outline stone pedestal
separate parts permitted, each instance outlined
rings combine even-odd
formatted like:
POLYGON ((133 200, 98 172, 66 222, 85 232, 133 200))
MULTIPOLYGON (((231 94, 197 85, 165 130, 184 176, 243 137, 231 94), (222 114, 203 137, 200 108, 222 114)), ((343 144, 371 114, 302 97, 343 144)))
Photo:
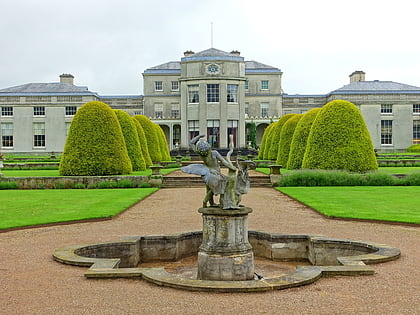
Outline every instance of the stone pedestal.
POLYGON ((203 240, 198 252, 198 279, 203 280, 236 281, 250 280, 254 279, 254 260, 252 248, 248 240, 248 213, 252 212, 252 208, 242 207, 240 209, 230 210, 223 210, 219 208, 200 208, 198 212, 202 213, 203 221, 203 240))

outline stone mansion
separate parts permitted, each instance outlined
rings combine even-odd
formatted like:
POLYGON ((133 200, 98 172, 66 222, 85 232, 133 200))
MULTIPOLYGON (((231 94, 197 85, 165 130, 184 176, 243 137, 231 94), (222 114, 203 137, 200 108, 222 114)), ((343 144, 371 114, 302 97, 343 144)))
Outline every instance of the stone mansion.
POLYGON ((0 119, 1 153, 58 153, 63 151, 69 126, 78 108, 88 101, 98 100, 106 103, 115 109, 121 109, 132 115, 146 115, 164 130, 170 149, 187 148, 190 139, 199 134, 205 134, 214 148, 227 148, 229 135, 233 135, 235 148, 248 147, 250 126, 255 123, 257 131, 257 145, 261 142, 263 132, 270 123, 289 113, 304 113, 314 107, 321 107, 329 101, 339 99, 347 100, 358 106, 366 122, 376 149, 380 152, 402 151, 414 143, 420 143, 420 87, 389 81, 366 81, 364 71, 356 71, 350 74, 350 83, 326 94, 308 95, 293 95, 284 93, 281 86, 282 73, 280 69, 257 62, 245 60, 238 51, 226 52, 212 48, 199 52, 186 51, 180 60, 167 62, 147 69, 143 72, 144 88, 143 95, 102 96, 83 87, 74 85, 74 77, 70 74, 62 74, 58 83, 29 83, 0 90, 0 119))

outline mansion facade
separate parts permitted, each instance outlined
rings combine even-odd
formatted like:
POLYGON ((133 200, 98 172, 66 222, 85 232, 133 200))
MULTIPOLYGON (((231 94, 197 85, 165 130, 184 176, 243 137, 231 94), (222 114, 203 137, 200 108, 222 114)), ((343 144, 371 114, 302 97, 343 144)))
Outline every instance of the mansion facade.
POLYGON ((70 124, 78 108, 88 101, 99 100, 116 109, 121 109, 132 115, 145 115, 163 128, 170 149, 187 148, 191 138, 199 134, 205 134, 208 142, 215 148, 227 148, 229 135, 233 135, 234 146, 240 149, 249 145, 251 125, 255 124, 257 132, 256 139, 259 145, 265 129, 270 123, 289 113, 304 113, 315 107, 321 107, 331 100, 341 99, 352 102, 360 109, 371 135, 374 146, 379 152, 402 151, 414 143, 420 143, 420 87, 389 81, 366 81, 364 71, 356 71, 352 73, 348 84, 327 94, 311 95, 290 95, 283 92, 281 83, 282 73, 280 69, 257 62, 245 60, 238 51, 226 52, 212 48, 198 53, 187 51, 179 61, 172 61, 146 69, 143 73, 144 88, 143 95, 102 96, 83 87, 74 85, 74 77, 70 74, 62 74, 58 83, 30 83, 0 90, 0 121, 1 153, 58 153, 63 151, 70 124))

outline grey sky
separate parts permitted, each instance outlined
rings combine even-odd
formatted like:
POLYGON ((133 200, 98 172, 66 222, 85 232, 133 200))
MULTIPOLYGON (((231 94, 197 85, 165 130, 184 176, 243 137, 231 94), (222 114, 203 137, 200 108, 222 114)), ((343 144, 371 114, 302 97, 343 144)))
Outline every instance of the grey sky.
POLYGON ((283 90, 290 94, 324 94, 347 84, 349 80, 348 75, 355 70, 365 70, 367 80, 387 80, 420 86, 420 48, 418 17, 420 6, 419 0, 354 0, 350 1, 318 0, 268 0, 264 1, 246 0, 221 0, 203 1, 179 0, 163 1, 131 0, 76 0, 68 1, 46 0, 3 0, 0 4, 0 89, 31 82, 56 82, 61 73, 72 73, 75 77, 75 84, 87 86, 101 95, 130 94, 143 94, 141 73, 146 69, 169 61, 180 60, 185 50, 201 51, 211 47, 211 23, 213 22, 213 47, 224 51, 239 50, 246 60, 254 60, 279 68, 283 71, 283 90))

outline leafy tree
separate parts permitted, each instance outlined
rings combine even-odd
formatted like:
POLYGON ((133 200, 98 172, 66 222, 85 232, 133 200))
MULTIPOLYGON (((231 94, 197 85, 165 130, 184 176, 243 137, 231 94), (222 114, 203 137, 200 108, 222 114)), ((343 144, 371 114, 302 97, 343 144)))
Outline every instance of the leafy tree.
POLYGON ((254 121, 252 121, 252 122, 248 124, 249 129, 248 138, 249 143, 250 141, 250 146, 255 149, 257 148, 256 140, 256 136, 257 132, 256 125, 254 121))
POLYGON ((142 154, 147 168, 153 164, 149 154, 147 142, 146 137, 144 133, 144 131, 141 125, 138 120, 133 117, 130 119, 132 119, 134 123, 138 134, 140 146, 142 151, 142 154))
POLYGON ((296 126, 301 119, 303 115, 301 114, 296 114, 288 119, 284 124, 281 130, 279 143, 278 144, 278 153, 276 161, 277 164, 286 166, 289 159, 290 146, 296 126))
POLYGON ((132 163, 133 171, 145 170, 146 166, 140 145, 140 142, 136 126, 134 122, 131 118, 129 114, 122 110, 114 110, 116 114, 120 124, 123 133, 128 154, 132 163))
POLYGON ((364 120, 358 108, 353 104, 347 101, 341 100, 336 100, 328 103, 321 109, 312 125, 308 138, 307 147, 302 164, 302 168, 313 169, 324 169, 347 170, 353 172, 364 172, 374 170, 378 167, 372 142, 364 120))
POLYGON ((113 175, 128 174, 132 172, 132 167, 130 159, 128 155, 122 130, 115 112, 107 104, 97 101, 93 101, 85 104, 79 109, 73 119, 66 142, 60 164, 60 175, 73 176, 90 176, 113 175))
POLYGON ((168 147, 166 137, 163 130, 159 124, 154 124, 159 141, 159 147, 162 158, 162 161, 169 161, 172 159, 171 158, 168 147))
POLYGON ((266 127, 263 134, 261 143, 258 156, 259 159, 264 159, 264 155, 267 141, 269 133, 270 133, 270 129, 272 128, 274 124, 272 123, 266 127))
POLYGON ((142 127, 147 141, 148 149, 150 157, 153 163, 157 163, 161 161, 162 161, 162 156, 160 151, 159 140, 156 130, 153 123, 150 120, 150 119, 143 115, 135 115, 134 118, 138 120, 142 127))
POLYGON ((302 165, 302 161, 306 150, 306 146, 308 137, 312 124, 321 108, 313 108, 303 115, 303 116, 298 123, 295 130, 290 147, 289 159, 286 168, 289 169, 300 169, 302 165))
POLYGON ((276 122, 271 130, 267 140, 266 148, 267 156, 264 152, 264 155, 266 159, 273 160, 277 160, 278 148, 281 135, 281 130, 286 121, 292 117, 297 114, 287 114, 283 116, 276 122))

